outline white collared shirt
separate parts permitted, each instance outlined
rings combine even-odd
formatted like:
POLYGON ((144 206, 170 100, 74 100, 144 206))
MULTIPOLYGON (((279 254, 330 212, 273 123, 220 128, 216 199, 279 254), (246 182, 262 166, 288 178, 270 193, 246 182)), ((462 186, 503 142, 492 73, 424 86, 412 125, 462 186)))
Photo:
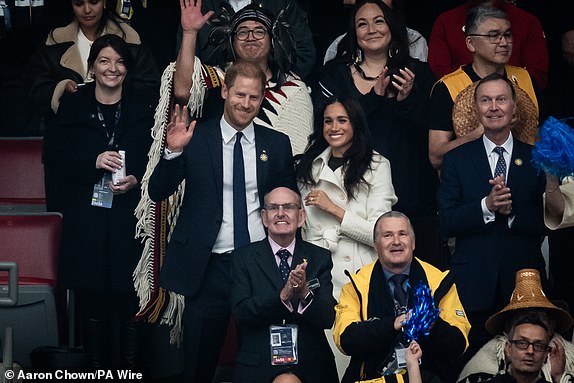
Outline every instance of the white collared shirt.
POLYGON ((494 150, 496 147, 500 146, 505 149, 503 156, 506 163, 505 182, 507 182, 508 178, 508 174, 513 147, 513 140, 512 133, 510 133, 506 141, 501 145, 497 145, 486 137, 486 135, 483 135, 483 142, 488 160, 490 165, 491 173, 494 178, 494 173, 495 169, 499 156, 494 150))
MULTIPOLYGON (((505 142, 501 145, 497 145, 486 137, 486 135, 482 135, 483 142, 493 179, 497 161, 498 163, 499 155, 494 150, 494 148, 500 146, 505 149, 503 155, 506 164, 505 179, 505 185, 508 179, 508 174, 512 155, 513 145, 513 137, 511 132, 505 142)), ((495 213, 490 211, 486 206, 486 196, 481 200, 481 204, 483 215, 483 219, 484 223, 489 223, 495 221, 495 213)), ((509 217, 508 225, 510 228, 515 217, 509 217)))
MULTIPOLYGON (((233 201, 233 154, 237 130, 230 126, 223 116, 220 121, 222 136, 223 160, 223 218, 219 233, 215 242, 212 252, 217 253, 225 253, 234 249, 233 201)), ((257 184, 256 151, 254 125, 252 123, 243 130, 242 147, 245 170, 245 185, 247 206, 248 226, 251 242, 259 241, 266 237, 259 210, 260 206, 257 184)))

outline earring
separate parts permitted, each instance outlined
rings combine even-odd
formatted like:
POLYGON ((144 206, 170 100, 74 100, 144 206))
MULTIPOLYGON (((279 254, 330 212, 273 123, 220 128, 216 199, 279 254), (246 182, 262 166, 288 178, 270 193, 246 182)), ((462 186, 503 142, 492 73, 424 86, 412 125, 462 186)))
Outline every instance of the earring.
POLYGON ((361 48, 357 48, 355 53, 355 57, 354 62, 357 64, 359 64, 363 62, 363 53, 361 48))

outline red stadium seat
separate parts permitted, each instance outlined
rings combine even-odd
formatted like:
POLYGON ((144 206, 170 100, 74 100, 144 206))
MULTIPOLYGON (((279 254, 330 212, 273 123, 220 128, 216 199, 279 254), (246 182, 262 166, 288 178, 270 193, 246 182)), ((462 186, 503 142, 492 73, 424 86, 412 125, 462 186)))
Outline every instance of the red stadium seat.
MULTIPOLYGON (((4 262, 15 262, 18 266, 18 292, 16 305, 9 307, 0 307, 0 337, 4 328, 11 327, 13 331, 13 339, 14 347, 13 358, 25 368, 31 368, 31 362, 29 356, 31 351, 40 346, 57 346, 59 342, 58 321, 54 290, 57 283, 57 259, 59 251, 62 217, 60 213, 40 213, 21 215, 0 215, 0 259, 4 262)), ((7 284, 7 277, 0 275, 0 284, 7 284)))
POLYGON ((32 137, 30 138, 0 138, 0 205, 45 205, 46 201, 44 183, 44 167, 42 161, 42 143, 43 141, 41 137, 32 137))
POLYGON ((37 214, 13 215, 0 215, 0 260, 5 261, 12 261, 18 263, 19 275, 19 285, 44 284, 55 288, 57 279, 57 258, 59 251, 62 222, 62 215, 58 213, 39 213, 37 214))

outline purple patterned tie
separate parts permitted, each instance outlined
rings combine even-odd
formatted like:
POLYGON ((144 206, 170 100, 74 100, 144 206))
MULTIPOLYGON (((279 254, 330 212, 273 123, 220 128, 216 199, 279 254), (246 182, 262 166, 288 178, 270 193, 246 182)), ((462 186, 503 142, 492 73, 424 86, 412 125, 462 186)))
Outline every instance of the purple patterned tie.
POLYGON ((506 174, 506 162, 504 158, 503 154, 506 150, 502 147, 496 147, 492 150, 498 154, 498 159, 495 168, 494 173, 494 177, 496 177, 502 174, 506 174))

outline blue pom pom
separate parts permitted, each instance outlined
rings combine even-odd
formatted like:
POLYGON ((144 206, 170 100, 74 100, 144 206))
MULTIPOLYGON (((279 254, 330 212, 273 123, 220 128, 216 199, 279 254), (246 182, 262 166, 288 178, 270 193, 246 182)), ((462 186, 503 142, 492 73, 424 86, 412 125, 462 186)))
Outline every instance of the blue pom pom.
POLYGON ((536 144, 532 152, 532 162, 535 168, 542 170, 555 176, 561 179, 574 173, 574 130, 564 122, 551 117, 549 117, 539 129, 539 140, 536 144))
POLYGON ((423 337, 428 335, 431 327, 439 316, 440 309, 435 307, 434 299, 429 286, 425 284, 421 281, 415 290, 414 299, 414 306, 409 317, 406 322, 403 328, 405 334, 409 342, 413 340, 417 341, 423 337))

